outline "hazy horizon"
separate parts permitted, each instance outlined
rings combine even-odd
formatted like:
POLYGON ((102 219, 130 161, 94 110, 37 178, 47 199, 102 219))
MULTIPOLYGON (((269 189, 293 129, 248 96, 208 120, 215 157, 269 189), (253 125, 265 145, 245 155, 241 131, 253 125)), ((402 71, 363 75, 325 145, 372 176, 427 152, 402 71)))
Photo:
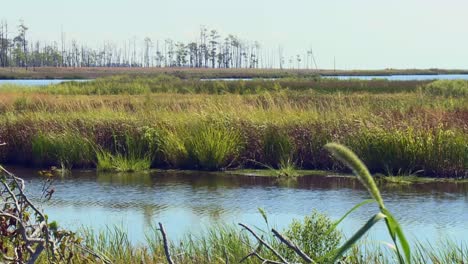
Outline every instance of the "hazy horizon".
POLYGON ((391 2, 364 0, 344 2, 336 0, 322 1, 290 0, 286 3, 279 1, 253 1, 241 0, 234 2, 209 0, 191 1, 109 0, 93 1, 89 0, 75 1, 46 0, 41 1, 24 0, 4 3, 2 9, 8 11, 0 15, 0 19, 8 21, 10 34, 15 33, 19 20, 23 19, 29 28, 28 39, 35 41, 60 41, 62 27, 68 42, 74 39, 81 43, 97 46, 109 41, 119 44, 132 39, 142 42, 145 37, 150 37, 154 41, 170 38, 176 41, 194 41, 198 39, 199 30, 201 25, 218 30, 222 36, 232 34, 248 41, 258 41, 265 53, 275 53, 279 45, 283 48, 286 59, 297 54, 305 54, 308 49, 312 48, 319 68, 333 68, 334 56, 338 69, 433 68, 464 69, 468 60, 468 30, 466 26, 468 19, 463 12, 468 9, 468 3, 460 0, 436 1, 409 0, 411 1, 396 0, 391 2))

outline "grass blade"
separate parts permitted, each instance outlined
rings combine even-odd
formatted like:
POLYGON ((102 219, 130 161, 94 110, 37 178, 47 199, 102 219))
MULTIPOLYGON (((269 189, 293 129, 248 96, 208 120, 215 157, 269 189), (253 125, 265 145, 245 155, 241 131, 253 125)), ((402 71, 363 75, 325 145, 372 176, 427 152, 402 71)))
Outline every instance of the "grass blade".
POLYGON ((366 224, 357 231, 351 238, 346 241, 344 245, 339 248, 333 257, 333 262, 331 263, 334 263, 348 250, 367 232, 378 222, 381 220, 386 218, 387 217, 383 214, 379 212, 366 222, 366 224))
POLYGON ((362 161, 358 158, 356 154, 346 147, 342 145, 334 143, 329 143, 324 146, 329 151, 338 159, 344 163, 353 170, 354 174, 358 176, 363 185, 367 188, 369 192, 377 202, 380 208, 385 208, 380 192, 374 180, 369 171, 362 161))
POLYGON ((373 199, 367 199, 369 200, 365 200, 360 203, 356 205, 352 208, 344 215, 338 220, 334 223, 332 227, 328 230, 327 234, 329 234, 335 230, 338 225, 350 214, 354 211, 358 209, 362 206, 367 204, 375 202, 375 200, 373 199))

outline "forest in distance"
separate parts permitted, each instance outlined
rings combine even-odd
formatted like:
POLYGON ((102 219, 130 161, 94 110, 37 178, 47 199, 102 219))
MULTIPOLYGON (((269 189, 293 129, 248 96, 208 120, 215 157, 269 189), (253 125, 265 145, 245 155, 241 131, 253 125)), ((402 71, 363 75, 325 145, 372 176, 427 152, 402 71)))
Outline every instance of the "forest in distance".
POLYGON ((176 41, 170 38, 162 40, 156 40, 146 37, 142 40, 133 37, 121 43, 103 40, 103 45, 99 47, 92 47, 86 43, 82 43, 75 39, 67 40, 65 32, 61 32, 61 39, 48 42, 29 39, 29 32, 30 28, 22 19, 16 27, 10 25, 3 19, 0 23, 0 67, 42 67, 46 66, 59 67, 180 67, 203 68, 263 68, 314 69, 318 68, 312 48, 305 48, 303 53, 292 56, 286 56, 283 47, 279 46, 272 50, 264 49, 259 41, 252 40, 245 40, 233 34, 223 36, 215 29, 210 29, 205 26, 200 26, 198 40, 189 42, 176 41))

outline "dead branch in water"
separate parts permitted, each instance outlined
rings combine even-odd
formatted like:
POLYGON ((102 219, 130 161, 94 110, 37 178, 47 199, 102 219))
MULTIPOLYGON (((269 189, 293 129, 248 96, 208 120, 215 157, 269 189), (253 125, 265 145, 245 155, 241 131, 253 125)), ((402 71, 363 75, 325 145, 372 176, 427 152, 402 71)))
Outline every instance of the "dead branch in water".
MULTIPOLYGON (((81 238, 76 237, 75 233, 64 230, 58 230, 58 226, 55 222, 49 223, 47 217, 28 197, 25 193, 25 184, 24 180, 16 176, 0 165, 0 235, 3 239, 0 244, 0 261, 6 261, 12 263, 35 263, 41 255, 45 254, 49 263, 66 262, 70 262, 76 254, 80 254, 80 258, 85 258, 91 261, 96 260, 106 263, 111 263, 107 258, 81 244, 81 238)), ((42 192, 49 191, 48 188, 43 188, 42 192)))

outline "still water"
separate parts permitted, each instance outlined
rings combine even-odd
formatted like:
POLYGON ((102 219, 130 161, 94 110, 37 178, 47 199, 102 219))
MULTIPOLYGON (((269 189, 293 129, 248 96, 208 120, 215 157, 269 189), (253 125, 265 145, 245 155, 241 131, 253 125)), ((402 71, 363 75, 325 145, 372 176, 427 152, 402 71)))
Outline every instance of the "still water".
POLYGON ((5 80, 0 79, 0 86, 4 84, 14 85, 29 86, 43 86, 62 83, 62 82, 73 81, 87 81, 89 80, 77 79, 31 79, 25 80, 23 79, 5 80))
MULTIPOLYGON (((266 227, 258 211, 259 206, 267 211, 270 223, 280 228, 286 227, 293 218, 299 219, 316 209, 327 214, 334 219, 338 219, 349 209, 369 196, 356 179, 345 177, 326 177, 314 176, 300 178, 296 181, 280 182, 270 178, 239 176, 218 173, 157 171, 149 173, 121 174, 104 174, 93 171, 75 171, 72 175, 56 181, 54 195, 51 201, 43 203, 43 207, 51 219, 58 220, 62 226, 76 230, 83 226, 92 226, 97 229, 104 229, 108 226, 120 225, 128 231, 131 240, 136 243, 144 241, 145 233, 150 231, 149 225, 159 222, 163 223, 172 239, 179 238, 191 230, 198 230, 215 223, 234 224, 241 222, 257 226, 266 227)), ((387 206, 401 222, 406 232, 410 238, 437 240, 448 238, 458 241, 468 242, 468 184, 442 183, 383 186, 382 193, 387 206)), ((349 235, 377 212, 377 205, 369 204, 349 216, 341 225, 342 230, 349 235)), ((27 188, 36 199, 43 181, 33 170, 16 168, 12 170, 27 181, 27 188)), ((384 224, 380 222, 370 234, 369 239, 389 241, 384 224)))
POLYGON ((417 81, 440 80, 468 80, 468 74, 442 74, 438 75, 399 75, 377 76, 328 76, 324 78, 335 78, 343 80, 355 79, 360 80, 384 79, 391 81, 417 81))
MULTIPOLYGON (((385 79, 393 81, 407 81, 418 80, 422 81, 427 80, 468 80, 468 74, 443 74, 439 75, 399 75, 377 76, 325 76, 322 78, 335 78, 343 80, 353 79, 364 80, 381 79, 385 79)), ((68 79, 45 79, 23 80, 19 79, 13 80, 0 80, 0 86, 3 84, 9 84, 31 86, 43 86, 62 83, 62 82, 73 81, 90 81, 88 80, 78 79, 74 80, 68 79)), ((241 80, 246 81, 255 80, 257 79, 245 78, 240 79, 236 78, 218 78, 216 79, 202 79, 202 81, 237 81, 241 80)), ((265 80, 277 80, 274 78, 266 78, 265 80)))

